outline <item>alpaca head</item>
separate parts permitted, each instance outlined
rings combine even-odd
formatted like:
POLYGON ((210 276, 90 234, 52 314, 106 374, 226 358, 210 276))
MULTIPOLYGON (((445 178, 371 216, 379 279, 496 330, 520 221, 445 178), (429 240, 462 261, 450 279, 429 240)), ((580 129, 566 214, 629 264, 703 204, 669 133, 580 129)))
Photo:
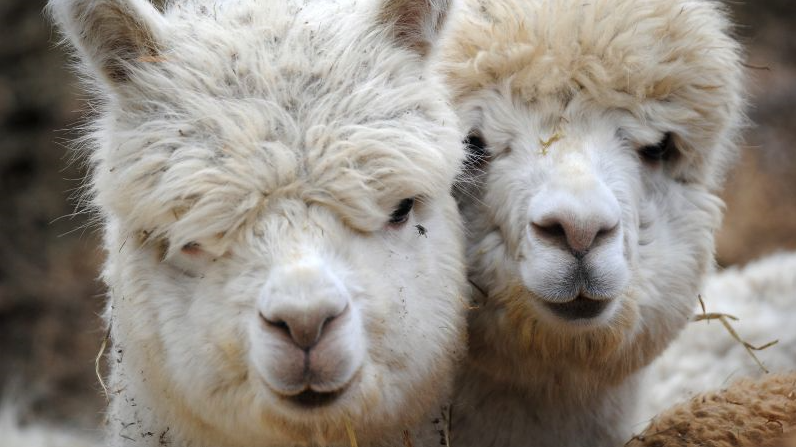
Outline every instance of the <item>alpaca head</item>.
POLYGON ((574 1, 473 1, 470 10, 454 18, 441 67, 454 89, 456 106, 464 125, 471 129, 469 166, 472 179, 461 199, 471 241, 469 251, 471 279, 486 295, 486 305, 473 313, 472 347, 476 355, 510 326, 513 340, 530 353, 511 360, 520 364, 534 361, 534 368, 598 369, 615 378, 629 373, 657 353, 683 324, 696 302, 699 284, 712 259, 713 233, 720 221, 720 201, 713 195, 735 150, 734 137, 742 116, 741 67, 738 44, 728 35, 728 24, 719 6, 713 1, 627 0, 599 0, 586 3, 574 1), (618 368, 604 367, 611 357, 618 368))
MULTIPOLYGON (((338 4, 242 0, 238 2, 173 2, 163 14, 143 0, 52 0, 50 10, 78 54, 102 101, 90 140, 93 200, 104 220, 108 260, 104 275, 112 291, 109 310, 116 353, 114 379, 157 404, 172 433, 216 445, 290 445, 347 443, 346 426, 351 426, 362 443, 385 437, 385 429, 406 429, 437 403, 452 375, 450 370, 463 345, 462 253, 458 215, 450 190, 464 154, 456 120, 439 81, 426 70, 426 59, 445 12, 445 4, 416 0, 338 4)), ((119 396, 115 406, 128 405, 119 396)))

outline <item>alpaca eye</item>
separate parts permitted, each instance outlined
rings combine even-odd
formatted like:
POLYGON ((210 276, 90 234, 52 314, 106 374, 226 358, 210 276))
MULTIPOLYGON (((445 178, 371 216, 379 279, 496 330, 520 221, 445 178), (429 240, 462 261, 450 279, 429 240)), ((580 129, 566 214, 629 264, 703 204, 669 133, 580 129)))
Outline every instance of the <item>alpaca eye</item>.
POLYGON ((190 242, 186 244, 181 248, 181 253, 190 256, 195 256, 200 255, 204 253, 202 249, 200 244, 196 242, 190 242))
POLYGON ((176 253, 163 259, 163 262, 173 267, 186 276, 194 278, 201 277, 209 264, 213 261, 213 256, 203 249, 201 244, 197 242, 190 242, 183 245, 180 249, 179 253, 176 253))
POLYGON ((653 164, 668 160, 675 156, 677 150, 674 144, 672 133, 667 133, 658 144, 645 146, 639 149, 639 153, 644 161, 653 164))
POLYGON ((465 146, 466 146, 468 161, 473 160, 477 161, 485 158, 489 155, 486 149, 486 143, 481 134, 473 130, 464 141, 465 146))
POLYGON ((415 198, 406 198, 401 201, 392 213, 389 220, 389 224, 394 225, 400 225, 404 223, 408 220, 408 215, 412 210, 415 202, 415 198))
POLYGON ((476 131, 471 131, 471 132, 464 141, 466 152, 466 157, 464 161, 464 168, 469 169, 478 168, 487 161, 489 154, 486 148, 486 143, 482 136, 476 131))

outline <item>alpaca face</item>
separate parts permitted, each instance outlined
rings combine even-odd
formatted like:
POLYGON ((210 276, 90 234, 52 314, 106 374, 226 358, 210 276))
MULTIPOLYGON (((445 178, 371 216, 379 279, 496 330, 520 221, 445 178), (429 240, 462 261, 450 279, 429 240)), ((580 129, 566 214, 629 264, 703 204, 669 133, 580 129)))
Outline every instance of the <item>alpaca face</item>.
POLYGON ((467 204, 467 216, 474 236, 471 251, 476 256, 476 285, 484 281, 490 287, 510 284, 520 295, 526 312, 553 330, 583 330, 618 327, 634 330, 639 302, 663 300, 663 296, 639 294, 655 275, 671 275, 670 281, 686 281, 697 273, 681 259, 686 253, 710 253, 708 233, 716 223, 716 216, 697 222, 677 217, 690 208, 707 206, 709 214, 716 211, 714 200, 700 195, 702 191, 690 191, 669 175, 669 157, 678 157, 667 132, 648 127, 630 114, 598 107, 576 99, 564 103, 553 100, 542 101, 529 108, 494 90, 475 95, 464 105, 478 111, 476 130, 470 139, 471 148, 486 154, 477 183, 484 185, 477 200, 467 204), (498 264, 495 278, 479 274, 482 268, 498 264), (664 155, 646 154, 659 146, 664 155), (474 149, 473 142, 484 147, 474 149))
POLYGON ((699 284, 711 262, 714 231, 720 222, 720 203, 713 193, 720 183, 724 168, 735 152, 733 137, 741 119, 741 71, 737 44, 727 35, 724 15, 709 1, 613 1, 589 2, 471 2, 455 20, 439 66, 456 92, 456 107, 470 133, 469 181, 460 199, 469 234, 470 279, 484 295, 471 320, 471 348, 479 363, 496 359, 508 368, 489 371, 510 381, 538 369, 551 370, 552 376, 574 374, 587 390, 591 379, 615 381, 649 361, 684 324, 696 301, 699 284), (500 357, 491 346, 516 347, 521 354, 500 357))
POLYGON ((104 275, 111 288, 109 315, 114 344, 112 426, 123 425, 131 418, 166 431, 176 442, 194 445, 347 445, 349 426, 361 442, 374 444, 411 426, 435 407, 446 391, 463 344, 462 251, 459 218, 450 190, 464 154, 456 119, 437 79, 427 73, 424 56, 445 11, 425 2, 387 2, 372 12, 372 4, 295 4, 291 2, 174 3, 163 15, 142 1, 60 1, 50 4, 55 16, 93 74, 106 101, 95 124, 92 181, 95 203, 105 221, 108 260, 104 275))
POLYGON ((579 329, 609 325, 616 319, 634 317, 627 309, 634 308, 630 273, 638 268, 638 242, 643 179, 661 169, 659 164, 645 164, 637 155, 633 143, 622 137, 621 116, 607 117, 604 110, 580 110, 573 101, 567 107, 554 103, 528 108, 492 91, 471 99, 479 111, 478 125, 469 142, 483 145, 485 172, 480 180, 485 186, 481 202, 491 206, 480 206, 471 214, 478 228, 497 226, 497 234, 504 238, 506 255, 511 261, 512 281, 524 289, 529 311, 551 326, 579 329))
POLYGON ((144 305, 159 322, 144 329, 123 314, 141 308, 120 303, 113 320, 127 331, 117 344, 127 352, 131 338, 143 337, 141 332, 155 331, 164 352, 147 352, 164 362, 155 375, 165 375, 188 406, 236 435, 242 444, 267 436, 297 442, 308 439, 321 444, 344 441, 346 423, 354 423, 361 443, 368 440, 377 425, 382 433, 394 427, 411 427, 419 413, 426 412, 437 399, 429 388, 448 381, 454 359, 463 351, 461 285, 459 242, 450 237, 458 234, 453 200, 443 194, 439 199, 426 198, 408 210, 399 206, 396 220, 392 217, 364 234, 345 225, 340 217, 323 207, 288 198, 273 201, 242 242, 233 242, 220 257, 203 250, 215 242, 199 240, 163 258, 156 248, 123 249, 115 262, 127 264, 119 268, 120 276, 151 279, 155 284, 144 292, 158 299, 144 305), (435 243, 418 234, 417 224, 439 235, 435 243), (414 396, 414 389, 426 389, 429 398, 414 396), (241 415, 233 410, 245 405, 247 411, 241 415), (364 422, 378 416, 379 422, 364 422))

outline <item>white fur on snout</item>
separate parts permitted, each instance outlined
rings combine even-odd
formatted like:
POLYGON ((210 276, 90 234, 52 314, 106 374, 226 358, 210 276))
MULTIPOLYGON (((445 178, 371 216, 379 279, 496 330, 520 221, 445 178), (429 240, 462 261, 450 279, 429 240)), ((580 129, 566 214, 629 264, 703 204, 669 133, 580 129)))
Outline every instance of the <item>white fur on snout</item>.
POLYGON ((269 322, 286 324, 294 340, 304 348, 314 344, 320 337, 325 322, 338 316, 347 308, 351 295, 328 263, 315 256, 301 258, 300 261, 272 269, 258 299, 258 308, 261 315, 269 322))
POLYGON ((595 299, 609 299, 620 295, 627 285, 630 277, 629 267, 623 248, 623 230, 621 224, 621 208, 616 197, 595 172, 587 157, 570 155, 559 158, 545 184, 531 197, 528 207, 528 225, 523 246, 524 258, 519 267, 523 282, 527 288, 541 299, 555 303, 568 302, 582 294, 595 299), (559 226, 564 230, 564 234, 549 236, 544 234, 544 229, 559 226), (579 260, 575 252, 584 253, 579 260))
POLYGON ((307 389, 322 392, 335 391, 345 386, 352 378, 363 362, 365 347, 360 316, 351 298, 351 294, 343 281, 344 269, 329 260, 316 256, 306 256, 295 262, 272 269, 261 291, 257 304, 258 313, 252 325, 252 364, 272 390, 283 395, 295 395, 307 389))

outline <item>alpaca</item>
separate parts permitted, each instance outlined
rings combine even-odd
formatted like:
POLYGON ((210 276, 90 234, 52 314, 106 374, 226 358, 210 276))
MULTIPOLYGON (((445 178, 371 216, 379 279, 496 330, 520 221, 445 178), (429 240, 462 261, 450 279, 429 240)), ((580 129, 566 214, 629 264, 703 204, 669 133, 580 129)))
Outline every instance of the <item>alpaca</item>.
POLYGON ((656 446, 668 446, 695 447, 700 446, 729 447, 773 447, 796 446, 796 378, 796 371, 786 374, 773 374, 757 380, 743 379, 722 390, 699 395, 660 414, 641 435, 633 436, 625 446, 631 447, 656 446))
MULTIPOLYGON (((796 336, 794 310, 796 303, 796 252, 774 254, 758 260, 742 268, 731 268, 708 278, 702 295, 707 311, 732 315, 739 319, 731 324, 742 339, 754 345, 763 345, 774 340, 778 343, 755 354, 767 369, 773 372, 796 371, 796 336)), ((636 422, 643 423, 667 408, 697 392, 722 386, 733 379, 743 377, 757 378, 765 374, 741 344, 731 337, 719 321, 696 321, 688 324, 685 329, 666 351, 650 365, 644 379, 643 398, 639 399, 639 415, 636 422)))
POLYGON ((452 188, 465 155, 460 129, 440 77, 433 74, 429 61, 448 8, 446 1, 412 0, 305 2, 301 0, 174 1, 162 12, 144 0, 51 0, 49 12, 74 48, 100 102, 84 145, 89 149, 91 202, 101 218, 107 259, 102 276, 110 288, 106 317, 111 343, 107 445, 217 447, 403 445, 413 426, 436 412, 452 385, 454 365, 465 349, 464 238, 452 188))
POLYGON ((741 50, 729 33, 730 24, 720 4, 709 0, 560 0, 469 0, 452 14, 436 67, 452 89, 454 106, 470 136, 467 180, 458 195, 469 239, 467 253, 469 277, 474 289, 474 307, 469 316, 469 354, 456 384, 451 441, 454 446, 616 446, 629 437, 640 368, 650 363, 691 318, 703 278, 713 267, 714 230, 720 225, 722 204, 716 194, 725 171, 735 157, 737 133, 744 121, 741 50))

